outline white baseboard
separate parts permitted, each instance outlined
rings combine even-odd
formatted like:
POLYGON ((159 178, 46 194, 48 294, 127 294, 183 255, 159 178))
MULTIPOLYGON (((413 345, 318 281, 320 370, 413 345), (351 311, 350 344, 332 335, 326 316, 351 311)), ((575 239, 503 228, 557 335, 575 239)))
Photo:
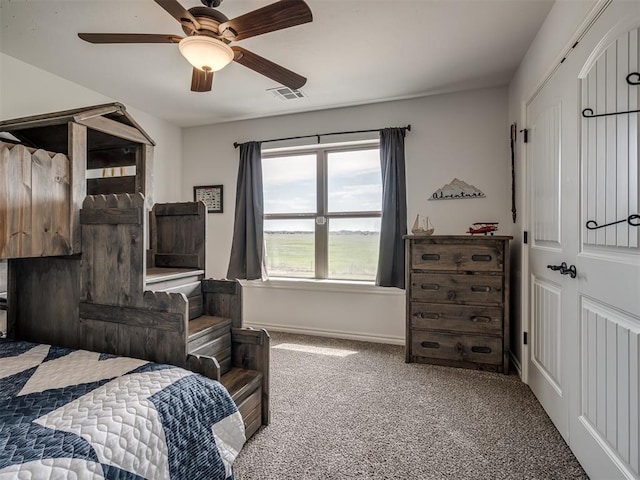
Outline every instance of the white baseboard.
POLYGON ((280 325, 256 323, 248 323, 242 326, 257 328, 263 328, 269 331, 289 333, 336 338, 386 344, 401 345, 405 345, 405 339, 402 337, 394 337, 379 335, 366 334, 359 332, 337 331, 333 331, 316 328, 303 327, 287 325, 280 325))
POLYGON ((514 356, 513 352, 510 352, 509 355, 511 364, 513 365, 517 372, 521 380, 522 380, 522 368, 520 363, 516 357, 514 356))

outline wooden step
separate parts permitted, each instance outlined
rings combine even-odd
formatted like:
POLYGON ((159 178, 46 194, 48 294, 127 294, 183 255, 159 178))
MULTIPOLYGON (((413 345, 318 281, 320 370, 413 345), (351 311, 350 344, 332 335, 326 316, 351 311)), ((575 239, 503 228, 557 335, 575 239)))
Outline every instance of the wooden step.
POLYGON ((200 281, 204 278, 204 270, 187 268, 169 268, 151 267, 146 270, 145 287, 146 290, 159 291, 164 291, 173 288, 200 281))
POLYGON ((195 355, 204 355, 210 357, 214 357, 219 363, 221 375, 227 373, 231 367, 231 319, 223 317, 209 316, 205 315, 196 318, 189 321, 189 327, 187 349, 188 354, 195 355))
POLYGON ((160 281, 149 283, 147 281, 147 290, 158 292, 175 293, 183 293, 187 298, 189 306, 189 320, 196 318, 203 314, 203 297, 201 289, 201 280, 190 281, 197 277, 182 277, 167 281, 160 281))
POLYGON ((189 321, 188 332, 188 341, 191 342, 203 336, 209 336, 213 339, 230 332, 231 326, 231 319, 222 317, 203 315, 189 321))
POLYGON ((232 368, 230 371, 221 377, 221 382, 229 392, 237 406, 242 416, 244 424, 246 439, 250 438, 260 427, 262 423, 262 382, 263 378, 262 373, 254 370, 249 370, 237 368, 232 368))
POLYGON ((256 389, 261 387, 262 383, 262 373, 258 371, 238 368, 233 368, 221 377, 221 382, 230 394, 237 405, 241 404, 244 400, 250 396, 256 389))
POLYGON ((206 336, 200 338, 193 342, 189 342, 189 346, 188 353, 195 355, 203 355, 218 358, 231 357, 231 333, 226 333, 210 341, 206 336), (203 342, 202 339, 206 339, 203 342))

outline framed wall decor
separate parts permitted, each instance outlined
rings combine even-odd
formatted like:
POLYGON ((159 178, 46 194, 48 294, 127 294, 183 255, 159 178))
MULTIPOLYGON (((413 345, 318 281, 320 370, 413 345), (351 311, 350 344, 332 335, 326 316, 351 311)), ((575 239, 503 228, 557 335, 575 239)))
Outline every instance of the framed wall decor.
POLYGON ((206 205, 208 213, 223 213, 223 185, 209 185, 207 186, 194 186, 194 201, 201 201, 206 205))
POLYGON ((485 194, 476 187, 456 178, 455 178, 449 183, 436 190, 428 200, 464 199, 477 198, 485 198, 485 194))

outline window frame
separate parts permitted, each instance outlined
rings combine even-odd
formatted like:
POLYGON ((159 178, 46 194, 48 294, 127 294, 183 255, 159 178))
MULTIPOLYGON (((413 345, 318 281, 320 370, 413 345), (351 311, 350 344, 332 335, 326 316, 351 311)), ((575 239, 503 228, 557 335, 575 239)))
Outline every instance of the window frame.
POLYGON ((338 153, 352 151, 380 149, 379 139, 373 140, 295 147, 275 148, 262 151, 262 163, 265 159, 314 154, 316 155, 316 212, 302 213, 279 213, 263 214, 263 220, 284 220, 313 219, 315 227, 314 231, 315 251, 315 275, 311 277, 272 277, 281 278, 346 281, 358 281, 353 279, 329 278, 329 223, 331 219, 366 218, 381 218, 382 210, 370 211, 328 212, 328 159, 330 153, 338 153))

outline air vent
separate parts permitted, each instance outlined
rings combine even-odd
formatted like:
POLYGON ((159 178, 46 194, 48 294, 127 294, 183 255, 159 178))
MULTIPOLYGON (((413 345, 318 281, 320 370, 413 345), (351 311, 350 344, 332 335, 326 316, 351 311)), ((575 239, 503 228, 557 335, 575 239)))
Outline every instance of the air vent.
POLYGON ((306 96, 302 91, 298 90, 294 90, 284 86, 279 88, 268 89, 267 92, 271 92, 273 96, 282 100, 294 100, 302 98, 306 98, 306 96))

